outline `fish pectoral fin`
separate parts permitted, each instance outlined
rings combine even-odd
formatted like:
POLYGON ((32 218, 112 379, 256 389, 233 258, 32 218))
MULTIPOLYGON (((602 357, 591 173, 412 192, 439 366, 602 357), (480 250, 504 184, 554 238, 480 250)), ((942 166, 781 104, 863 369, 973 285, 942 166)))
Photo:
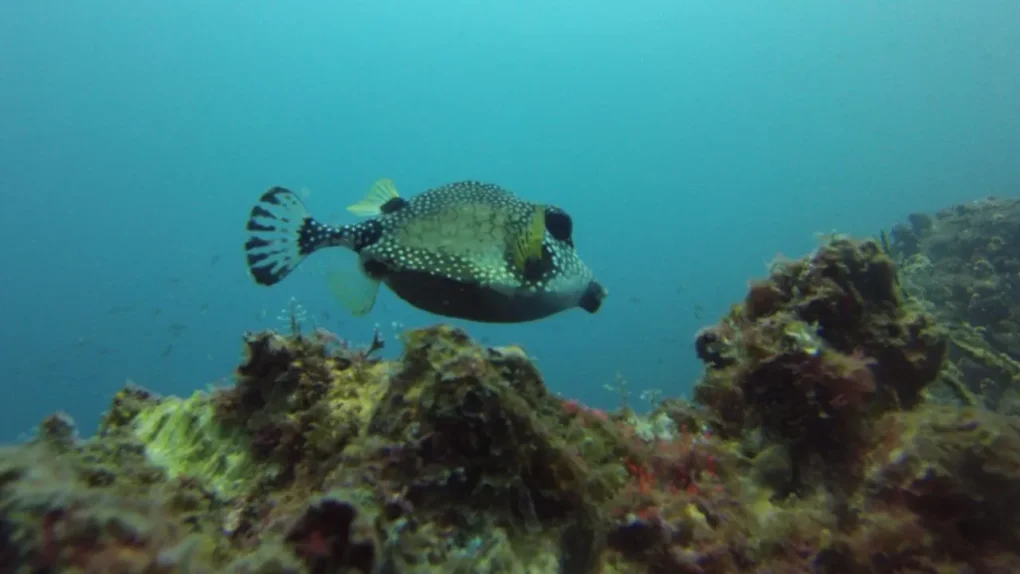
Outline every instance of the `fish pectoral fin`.
POLYGON ((332 271, 327 273, 327 279, 330 290, 335 300, 349 311, 353 316, 363 316, 368 314, 373 308, 378 294, 380 281, 372 278, 360 270, 349 270, 347 271, 332 271))
POLYGON ((362 200, 347 207, 348 212, 361 217, 371 217, 380 215, 383 211, 383 206, 392 200, 399 198, 399 195, 391 179, 380 179, 374 183, 362 200))
POLYGON ((545 208, 537 206, 527 226, 514 238, 513 247, 513 262, 518 271, 524 274, 528 272, 543 260, 543 245, 545 229, 545 208))

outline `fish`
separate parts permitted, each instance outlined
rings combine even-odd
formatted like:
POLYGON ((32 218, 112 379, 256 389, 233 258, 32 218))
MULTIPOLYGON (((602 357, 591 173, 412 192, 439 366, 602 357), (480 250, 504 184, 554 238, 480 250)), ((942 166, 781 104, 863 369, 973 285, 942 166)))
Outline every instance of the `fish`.
POLYGON ((576 251, 571 216, 558 206, 530 202, 495 184, 464 180, 432 188, 405 200, 390 179, 377 180, 363 199, 346 210, 366 220, 348 225, 328 225, 312 217, 298 194, 278 185, 264 192, 249 212, 245 248, 249 274, 258 285, 272 286, 283 280, 309 255, 324 248, 341 247, 357 253, 356 269, 332 271, 326 276, 334 296, 355 316, 366 315, 373 309, 381 283, 413 307, 441 316, 487 323, 520 323, 541 319, 576 307, 593 314, 599 310, 608 293, 576 251))

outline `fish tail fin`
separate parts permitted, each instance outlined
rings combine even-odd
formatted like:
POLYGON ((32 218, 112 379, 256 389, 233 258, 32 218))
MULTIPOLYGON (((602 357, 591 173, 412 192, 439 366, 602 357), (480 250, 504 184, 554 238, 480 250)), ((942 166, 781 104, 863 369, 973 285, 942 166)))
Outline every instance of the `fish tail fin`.
POLYGON ((391 179, 382 179, 375 182, 362 200, 347 207, 348 212, 361 217, 374 217, 386 212, 387 204, 400 199, 395 186, 391 179))
POLYGON ((357 270, 333 271, 327 273, 327 279, 330 290, 335 300, 349 311, 353 316, 365 316, 373 309, 378 293, 380 281, 370 276, 362 269, 357 270))
POLYGON ((263 194, 251 209, 246 227, 248 236, 244 246, 249 271, 256 283, 269 286, 278 283, 294 270, 308 255, 321 248, 335 246, 354 247, 355 235, 349 226, 336 227, 320 223, 311 216, 296 193, 281 187, 273 187, 263 194))

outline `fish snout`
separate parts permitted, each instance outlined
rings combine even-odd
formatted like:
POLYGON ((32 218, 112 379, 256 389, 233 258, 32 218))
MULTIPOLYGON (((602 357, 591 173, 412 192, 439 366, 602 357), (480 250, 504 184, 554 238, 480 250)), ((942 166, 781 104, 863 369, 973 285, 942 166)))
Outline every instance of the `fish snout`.
POLYGON ((583 294, 579 303, 579 307, 590 313, 594 313, 598 311, 601 306, 602 302, 608 295, 608 290, 598 281, 592 280, 583 294))

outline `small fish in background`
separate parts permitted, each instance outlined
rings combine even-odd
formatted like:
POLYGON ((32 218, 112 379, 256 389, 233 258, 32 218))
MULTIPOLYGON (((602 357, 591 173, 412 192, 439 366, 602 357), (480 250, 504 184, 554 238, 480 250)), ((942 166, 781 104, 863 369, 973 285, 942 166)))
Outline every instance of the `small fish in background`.
POLYGON ((335 226, 324 224, 311 217, 297 193, 277 186, 264 193, 250 211, 245 248, 250 275, 259 285, 277 285, 309 255, 327 247, 342 247, 358 253, 358 267, 355 271, 330 273, 328 279, 335 298, 357 316, 366 314, 374 308, 380 283, 385 284, 400 298, 417 308, 443 316, 493 323, 516 323, 539 319, 576 307, 595 313, 608 293, 576 253, 571 216, 558 207, 527 202, 496 185, 467 181, 445 185, 422 193, 410 199, 401 198, 390 180, 379 180, 363 200, 347 208, 353 214, 369 218, 360 224, 335 226))
POLYGON ((174 350, 174 346, 173 343, 169 343, 164 349, 160 355, 160 357, 165 358, 169 356, 172 352, 174 350))
POLYGON ((210 266, 214 266, 221 260, 222 256, 221 254, 215 254, 211 256, 209 264, 210 266))
POLYGON ((693 309, 693 314, 694 318, 698 320, 702 320, 702 314, 705 308, 700 304, 694 304, 693 309))
POLYGON ((188 328, 187 324, 176 322, 171 324, 168 328, 168 330, 172 337, 178 337, 184 333, 188 328))
POLYGON ((111 315, 123 314, 132 312, 135 310, 135 306, 131 304, 125 304, 123 305, 117 305, 113 306, 108 309, 107 313, 111 315))
POLYGON ((199 312, 203 314, 207 311, 208 311, 210 307, 210 303, 204 302, 199 306, 199 312))
POLYGON ((72 364, 68 358, 58 358, 46 361, 42 364, 43 368, 47 370, 56 370, 66 368, 72 364))

